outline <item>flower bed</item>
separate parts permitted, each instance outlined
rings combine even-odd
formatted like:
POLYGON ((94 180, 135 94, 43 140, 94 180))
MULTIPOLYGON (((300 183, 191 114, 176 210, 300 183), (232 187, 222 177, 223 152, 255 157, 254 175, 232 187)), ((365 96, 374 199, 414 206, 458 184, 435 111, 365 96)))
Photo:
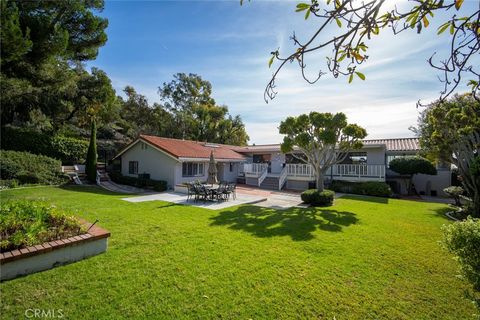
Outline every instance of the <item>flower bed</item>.
POLYGON ((38 201, 13 201, 2 204, 0 216, 0 229, 1 241, 0 262, 1 268, 0 279, 5 280, 14 278, 18 276, 49 269, 56 266, 76 261, 104 252, 107 247, 107 239, 110 234, 106 231, 85 221, 81 221, 54 206, 38 201))

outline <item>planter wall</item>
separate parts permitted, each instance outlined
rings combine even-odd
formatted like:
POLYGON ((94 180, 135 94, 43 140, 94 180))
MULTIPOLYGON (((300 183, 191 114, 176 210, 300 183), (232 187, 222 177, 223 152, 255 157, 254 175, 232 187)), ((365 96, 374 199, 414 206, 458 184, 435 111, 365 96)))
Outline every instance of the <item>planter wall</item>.
POLYGON ((97 226, 94 226, 85 234, 60 240, 51 241, 38 245, 2 253, 0 255, 0 280, 9 280, 24 275, 46 270, 62 265, 74 262, 105 252, 108 245, 109 232, 97 226))
POLYGON ((174 192, 186 194, 188 193, 188 189, 187 186, 183 185, 175 185, 174 190, 174 192))

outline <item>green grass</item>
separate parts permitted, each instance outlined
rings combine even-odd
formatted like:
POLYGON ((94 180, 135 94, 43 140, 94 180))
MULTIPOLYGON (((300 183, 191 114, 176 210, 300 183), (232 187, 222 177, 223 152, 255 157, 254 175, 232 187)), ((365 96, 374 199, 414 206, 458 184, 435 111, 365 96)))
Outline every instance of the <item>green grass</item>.
POLYGON ((463 295, 466 283, 456 277, 457 263, 439 245, 441 224, 449 223, 442 215, 445 205, 398 200, 353 196, 337 200, 333 207, 279 211, 250 206, 244 206, 215 211, 155 201, 134 204, 119 200, 125 196, 104 192, 96 188, 76 187, 63 188, 46 187, 1 192, 2 200, 8 198, 47 199, 60 206, 76 211, 80 217, 93 221, 98 218, 100 225, 112 232, 108 252, 76 263, 1 283, 1 319, 22 318, 27 308, 62 309, 66 319, 119 319, 124 318, 147 319, 213 318, 236 319, 416 319, 469 319, 475 311, 463 295))

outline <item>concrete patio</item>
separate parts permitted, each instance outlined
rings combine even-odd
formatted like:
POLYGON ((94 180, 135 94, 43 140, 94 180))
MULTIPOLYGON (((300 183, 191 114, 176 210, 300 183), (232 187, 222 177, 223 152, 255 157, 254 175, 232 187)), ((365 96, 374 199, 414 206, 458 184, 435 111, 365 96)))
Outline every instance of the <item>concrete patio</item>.
POLYGON ((192 199, 187 200, 187 195, 182 193, 170 192, 162 192, 164 193, 151 194, 147 195, 123 198, 122 200, 134 203, 149 201, 164 201, 173 203, 177 204, 194 206, 213 210, 217 210, 231 207, 246 204, 254 204, 266 201, 268 199, 263 195, 253 195, 249 194, 237 193, 236 199, 231 198, 227 201, 195 201, 191 198, 192 199))

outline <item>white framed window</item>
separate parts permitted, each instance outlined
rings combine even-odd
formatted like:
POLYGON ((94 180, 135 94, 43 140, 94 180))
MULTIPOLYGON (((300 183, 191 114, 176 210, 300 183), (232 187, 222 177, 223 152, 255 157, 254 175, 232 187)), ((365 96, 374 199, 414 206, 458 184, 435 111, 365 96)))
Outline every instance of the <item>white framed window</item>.
POLYGON ((234 167, 234 163, 230 162, 229 165, 229 172, 233 172, 234 167))
POLYGON ((182 176, 184 177, 188 177, 203 176, 204 174, 204 165, 205 164, 201 163, 184 162, 183 164, 182 162, 182 176))
POLYGON ((138 161, 129 161, 129 174, 138 174, 138 161))

